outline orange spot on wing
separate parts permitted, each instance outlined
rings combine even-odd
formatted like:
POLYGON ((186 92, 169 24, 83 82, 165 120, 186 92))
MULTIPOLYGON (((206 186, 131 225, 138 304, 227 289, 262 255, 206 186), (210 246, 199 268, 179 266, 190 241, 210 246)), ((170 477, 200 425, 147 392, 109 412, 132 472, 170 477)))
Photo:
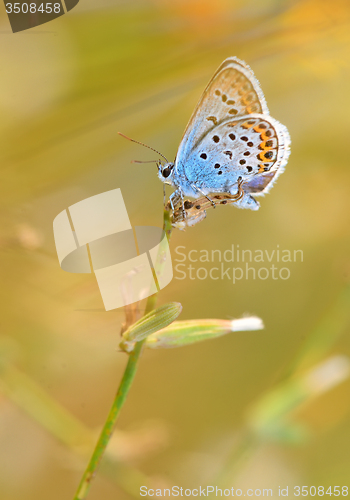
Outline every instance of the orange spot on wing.
POLYGON ((260 130, 261 140, 266 141, 271 140, 275 135, 273 129, 269 129, 265 130, 261 129, 263 130, 260 130), (268 131, 270 135, 266 135, 267 133, 268 131))
POLYGON ((247 105, 246 110, 248 114, 253 113, 259 112, 259 106, 255 103, 250 103, 252 104, 248 106, 247 105))
POLYGON ((265 150, 264 150, 260 153, 257 156, 257 158, 264 162, 273 162, 275 161, 272 156, 272 158, 268 158, 265 156, 268 151, 267 149, 265 150))
POLYGON ((249 129, 253 126, 247 122, 244 123, 240 126, 245 129, 249 129))
POLYGON ((267 142, 269 141, 265 141, 261 143, 260 142, 259 148, 264 150, 267 151, 273 149, 274 149, 274 148, 273 144, 272 146, 267 146, 266 143, 267 142))

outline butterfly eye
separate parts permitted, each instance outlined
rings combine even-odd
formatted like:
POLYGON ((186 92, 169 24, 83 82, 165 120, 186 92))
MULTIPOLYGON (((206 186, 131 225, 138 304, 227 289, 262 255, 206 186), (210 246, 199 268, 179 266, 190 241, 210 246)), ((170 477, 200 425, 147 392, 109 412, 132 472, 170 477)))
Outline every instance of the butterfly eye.
POLYGON ((169 177, 169 176, 171 173, 171 169, 168 167, 166 167, 162 172, 163 177, 165 178, 169 177))

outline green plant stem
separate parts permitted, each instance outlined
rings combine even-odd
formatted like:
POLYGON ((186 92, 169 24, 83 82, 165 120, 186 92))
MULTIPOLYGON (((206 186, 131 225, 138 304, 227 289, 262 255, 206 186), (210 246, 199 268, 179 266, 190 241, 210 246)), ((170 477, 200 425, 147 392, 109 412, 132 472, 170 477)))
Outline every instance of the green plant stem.
MULTIPOLYGON (((106 421, 101 432, 93 453, 76 492, 74 500, 85 500, 91 485, 91 482, 97 471, 113 432, 118 417, 129 391, 136 373, 138 361, 142 351, 145 340, 135 343, 135 349, 130 353, 127 365, 116 395, 106 421)), ((164 220, 163 229, 167 236, 169 242, 172 230, 169 211, 164 210, 164 220)), ((148 298, 144 315, 154 308, 157 298, 157 293, 148 298)))
POLYGON ((127 365, 118 390, 107 418, 100 435, 89 463, 84 473, 76 493, 74 500, 82 500, 86 498, 93 478, 97 470, 113 432, 118 416, 127 396, 136 373, 138 360, 142 351, 144 341, 136 343, 134 350, 130 353, 127 365))

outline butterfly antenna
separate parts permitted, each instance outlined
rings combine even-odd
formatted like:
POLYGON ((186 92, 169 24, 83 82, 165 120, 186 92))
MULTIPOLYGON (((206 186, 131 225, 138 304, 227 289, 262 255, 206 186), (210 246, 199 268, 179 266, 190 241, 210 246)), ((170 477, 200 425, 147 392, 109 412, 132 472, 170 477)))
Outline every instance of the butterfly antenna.
POLYGON ((144 161, 136 160, 132 160, 131 163, 158 163, 158 161, 156 160, 144 161))
POLYGON ((119 132, 117 133, 126 139, 132 142, 136 143, 145 147, 155 152, 165 159, 167 163, 169 163, 168 159, 158 151, 155 149, 143 143, 130 138, 127 136, 119 132))

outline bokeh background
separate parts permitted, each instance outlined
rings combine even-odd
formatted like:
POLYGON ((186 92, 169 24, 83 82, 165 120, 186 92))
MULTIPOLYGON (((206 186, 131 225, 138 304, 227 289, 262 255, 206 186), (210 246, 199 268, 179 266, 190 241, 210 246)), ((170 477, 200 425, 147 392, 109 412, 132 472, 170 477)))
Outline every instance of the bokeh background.
POLYGON ((302 249, 304 261, 290 264, 289 280, 215 280, 174 280, 159 296, 159 304, 174 300, 183 303, 181 319, 241 317, 245 313, 258 315, 265 321, 264 331, 237 333, 185 348, 144 352, 137 375, 108 454, 114 465, 99 472, 88 498, 106 500, 136 498, 139 484, 192 487, 208 484, 238 488, 273 488, 276 497, 280 486, 349 486, 350 471, 349 288, 350 173, 349 158, 350 3, 346 0, 215 0, 156 0, 140 1, 82 0, 68 15, 31 30, 12 35, 4 6, 0 6, 1 225, 0 450, 0 490, 2 500, 71 499, 111 403, 126 362, 126 355, 117 351, 124 311, 105 312, 94 276, 64 273, 58 265, 51 224, 57 213, 88 196, 121 187, 132 225, 162 225, 162 187, 153 164, 131 164, 132 159, 154 160, 154 154, 119 137, 119 130, 158 149, 169 158, 174 158, 183 130, 209 78, 224 59, 234 54, 250 64, 261 83, 272 115, 288 127, 292 138, 292 153, 286 170, 256 213, 223 206, 209 212, 206 220, 184 232, 175 231, 170 245, 196 249, 229 249, 233 243, 247 250, 302 249))

